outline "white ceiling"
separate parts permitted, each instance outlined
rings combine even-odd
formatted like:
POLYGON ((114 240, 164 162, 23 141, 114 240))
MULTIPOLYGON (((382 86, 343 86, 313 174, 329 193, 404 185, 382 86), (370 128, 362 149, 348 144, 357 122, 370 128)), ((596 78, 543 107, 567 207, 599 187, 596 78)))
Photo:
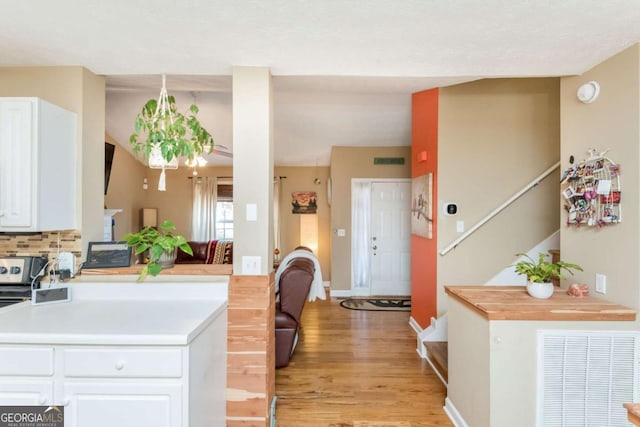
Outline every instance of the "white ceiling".
MULTIPOLYGON (((327 165, 330 145, 410 145, 410 93, 485 77, 555 76, 579 74, 640 40, 640 0, 256 0, 0 0, 0 65, 80 65, 107 77, 107 132, 126 144, 135 114, 146 98, 158 96, 161 74, 168 74, 167 87, 180 103, 198 102, 201 108, 200 118, 219 143, 231 148, 231 71, 233 65, 268 66, 274 75, 275 164, 280 165, 327 165)), ((220 156, 218 162, 229 162, 220 156)))

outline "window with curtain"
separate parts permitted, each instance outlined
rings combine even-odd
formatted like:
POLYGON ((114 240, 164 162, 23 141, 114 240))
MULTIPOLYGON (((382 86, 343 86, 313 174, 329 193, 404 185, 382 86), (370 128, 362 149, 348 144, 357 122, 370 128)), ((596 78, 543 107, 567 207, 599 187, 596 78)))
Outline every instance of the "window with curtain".
POLYGON ((218 183, 217 188, 216 217, 215 215, 215 238, 219 240, 233 240, 233 185, 228 183, 218 183))
POLYGON ((201 177, 193 180, 193 197, 192 240, 196 241, 221 240, 233 240, 233 186, 231 182, 227 181, 220 181, 214 177, 201 177))

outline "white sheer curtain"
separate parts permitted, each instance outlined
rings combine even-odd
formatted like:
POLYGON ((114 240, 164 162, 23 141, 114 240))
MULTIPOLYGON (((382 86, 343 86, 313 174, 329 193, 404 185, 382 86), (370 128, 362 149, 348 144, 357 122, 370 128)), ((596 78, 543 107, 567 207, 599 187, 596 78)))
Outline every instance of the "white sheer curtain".
POLYGON ((371 182, 354 181, 352 184, 352 234, 351 238, 352 242, 352 283, 354 288, 369 288, 370 284, 370 260, 369 251, 371 244, 370 228, 371 224, 371 182))
POLYGON ((280 248, 280 232, 279 225, 280 219, 279 214, 280 194, 281 192, 282 178, 277 177, 274 181, 273 198, 273 217, 274 245, 274 249, 280 248))
POLYGON ((206 241, 215 239, 215 229, 216 221, 215 216, 216 212, 217 192, 217 178, 213 177, 203 177, 198 179, 194 178, 192 183, 193 191, 193 196, 192 241, 206 241))

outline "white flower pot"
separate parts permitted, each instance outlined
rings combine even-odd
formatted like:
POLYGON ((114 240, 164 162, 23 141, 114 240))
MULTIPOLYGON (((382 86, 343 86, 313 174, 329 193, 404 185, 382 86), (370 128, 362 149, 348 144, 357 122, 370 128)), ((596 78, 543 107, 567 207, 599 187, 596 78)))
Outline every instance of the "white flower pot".
POLYGON ((528 293, 533 297, 541 299, 545 299, 549 298, 553 295, 554 291, 554 287, 553 283, 549 282, 543 283, 539 283, 527 282, 526 288, 528 293))
POLYGON ((175 262, 177 255, 177 250, 175 249, 170 253, 163 252, 159 258, 156 264, 161 265, 162 269, 166 269, 174 267, 175 262))

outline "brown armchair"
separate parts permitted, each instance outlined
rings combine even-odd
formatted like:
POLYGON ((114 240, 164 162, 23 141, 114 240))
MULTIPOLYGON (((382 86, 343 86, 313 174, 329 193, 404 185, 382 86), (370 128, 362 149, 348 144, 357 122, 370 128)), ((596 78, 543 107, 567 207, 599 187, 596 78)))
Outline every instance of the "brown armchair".
POLYGON ((300 318, 314 278, 314 265, 311 260, 304 258, 295 258, 289 262, 280 276, 279 283, 279 300, 276 304, 275 323, 275 336, 276 368, 281 368, 287 366, 294 351, 300 324, 300 318))

